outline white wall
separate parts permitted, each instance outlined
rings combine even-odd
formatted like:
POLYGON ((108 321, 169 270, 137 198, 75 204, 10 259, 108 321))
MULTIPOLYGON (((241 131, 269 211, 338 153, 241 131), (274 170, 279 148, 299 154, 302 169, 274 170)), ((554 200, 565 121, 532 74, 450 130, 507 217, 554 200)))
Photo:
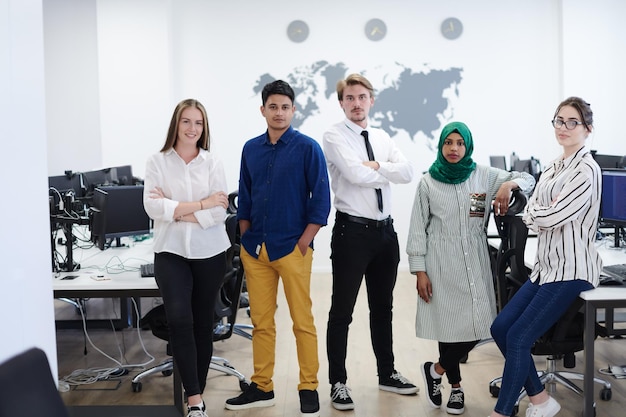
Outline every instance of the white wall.
POLYGON ((2 270, 0 277, 0 313, 3 336, 0 345, 0 362, 35 345, 45 351, 51 364, 53 375, 57 373, 57 362, 52 289, 50 272, 51 264, 47 193, 47 172, 46 125, 45 120, 43 23, 41 2, 36 0, 0 0, 0 136, 4 150, 0 155, 0 176, 4 178, 2 203, 0 207, 0 217, 3 221, 0 245, 0 263, 2 270))
MULTIPOLYGON (((239 158, 243 142, 265 130, 265 123, 258 110, 261 99, 251 91, 260 74, 269 73, 283 79, 295 68, 320 60, 345 63, 351 71, 385 72, 399 63, 416 71, 454 67, 464 68, 458 97, 451 97, 453 113, 445 116, 468 123, 475 136, 475 161, 487 164, 489 155, 517 153, 522 158, 534 156, 546 163, 559 152, 549 122, 558 103, 568 95, 579 95, 590 101, 597 115, 594 143, 601 152, 626 154, 626 146, 619 138, 615 102, 626 90, 618 72, 625 40, 619 31, 606 29, 618 26, 619 11, 626 11, 626 3, 616 0, 601 0, 592 4, 581 0, 505 0, 445 1, 362 0, 356 8, 352 3, 323 0, 306 4, 284 0, 217 2, 202 0, 62 0, 66 3, 95 3, 97 27, 97 85, 98 99, 101 147, 94 146, 86 157, 90 162, 101 158, 102 167, 132 163, 135 175, 143 176, 145 158, 162 146, 172 110, 179 100, 195 96, 207 106, 214 150, 225 161, 230 189, 237 189, 239 158), (363 31, 364 23, 373 16, 385 20, 389 35, 379 43, 366 40, 363 31), (442 20, 453 15, 463 21, 465 33, 456 41, 445 40, 438 31, 442 20), (291 43, 286 36, 287 25, 294 19, 306 20, 312 33, 304 43, 291 43)), ((394 187, 393 210, 403 255, 414 190, 420 175, 411 184, 394 187)), ((433 162, 432 140, 421 134, 413 138, 401 133, 394 137, 420 173, 433 162)), ((301 131, 320 140, 325 129, 344 116, 333 98, 321 104, 320 115, 302 124, 301 131)), ((316 241, 315 271, 330 271, 330 227, 322 229, 316 241)), ((47 36, 55 30, 46 23, 46 61, 54 60, 60 45, 47 36)), ((66 129, 61 136, 77 143, 85 139, 85 131, 66 129)), ((59 122, 82 116, 78 106, 73 113, 57 114, 59 122)), ((55 167, 50 176, 66 169, 79 170, 79 163, 55 167)), ((80 26, 75 30, 84 31, 89 42, 93 41, 93 28, 80 26)), ((83 6, 88 21, 93 18, 91 6, 83 6)), ((60 130, 50 137, 50 143, 56 143, 60 130)), ((90 120, 93 109, 85 109, 86 119, 90 120)), ((64 20, 57 14, 55 24, 62 25, 64 20)), ((52 8, 57 1, 43 0, 52 8)), ((399 267, 407 268, 404 258, 399 267)))
POLYGON ((49 137, 48 168, 50 175, 62 175, 65 170, 80 171, 87 171, 103 168, 102 141, 100 107, 97 37, 97 19, 95 1, 55 0, 49 1, 42 1, 44 14, 44 26, 47 132, 49 137))

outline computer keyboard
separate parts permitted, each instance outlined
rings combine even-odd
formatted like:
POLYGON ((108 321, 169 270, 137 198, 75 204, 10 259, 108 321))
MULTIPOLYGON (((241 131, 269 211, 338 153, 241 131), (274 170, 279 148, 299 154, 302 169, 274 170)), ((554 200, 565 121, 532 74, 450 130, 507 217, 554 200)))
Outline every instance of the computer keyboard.
POLYGON ((603 267, 602 273, 610 277, 615 281, 621 282, 623 285, 626 281, 626 264, 617 264, 613 265, 607 265, 603 267))
POLYGON ((140 265, 140 271, 141 277, 154 277, 154 266, 153 262, 148 264, 144 264, 140 265))

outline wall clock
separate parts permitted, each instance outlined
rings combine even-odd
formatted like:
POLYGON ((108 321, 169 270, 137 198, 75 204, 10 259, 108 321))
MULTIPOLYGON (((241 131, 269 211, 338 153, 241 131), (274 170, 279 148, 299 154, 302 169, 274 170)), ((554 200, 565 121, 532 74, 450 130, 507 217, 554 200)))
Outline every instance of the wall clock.
POLYGON ((373 41, 378 41, 382 39, 386 36, 387 32, 387 28, 385 23, 380 19, 375 18, 368 21, 365 26, 365 34, 367 38, 373 41))
POLYGON ((441 25, 441 32, 443 36, 447 39, 452 40, 456 39, 460 37, 463 31, 463 26, 460 20, 453 17, 451 17, 444 20, 441 25))
POLYGON ((293 20, 288 26, 287 31, 287 35, 290 40, 298 43, 302 42, 306 40, 309 34, 309 28, 306 22, 299 20, 293 20))

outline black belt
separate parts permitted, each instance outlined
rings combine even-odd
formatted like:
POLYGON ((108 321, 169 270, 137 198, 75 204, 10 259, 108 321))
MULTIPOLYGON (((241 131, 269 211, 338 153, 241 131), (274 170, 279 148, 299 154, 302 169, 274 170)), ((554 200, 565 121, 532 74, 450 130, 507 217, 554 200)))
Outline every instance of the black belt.
POLYGON ((365 225, 372 227, 379 228, 385 227, 393 224, 393 220, 390 216, 382 220, 374 220, 362 217, 354 216, 342 212, 336 211, 336 219, 343 220, 349 222, 365 225))

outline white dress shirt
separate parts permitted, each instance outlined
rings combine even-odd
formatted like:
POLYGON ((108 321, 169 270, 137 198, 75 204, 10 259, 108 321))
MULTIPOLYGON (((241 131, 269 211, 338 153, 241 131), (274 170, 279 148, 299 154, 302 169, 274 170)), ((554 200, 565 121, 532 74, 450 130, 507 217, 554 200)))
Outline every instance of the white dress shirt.
POLYGON ((334 195, 334 205, 336 210, 352 215, 377 220, 386 219, 391 213, 391 188, 390 183, 402 184, 411 182, 413 175, 413 168, 387 133, 381 129, 375 128, 369 126, 364 129, 346 118, 345 120, 331 127, 323 136, 323 147, 331 179, 331 185, 334 195), (366 166, 362 163, 369 160, 363 137, 360 133, 367 129, 375 160, 380 166, 378 171, 366 166), (376 192, 377 188, 381 189, 383 201, 383 213, 378 208, 376 192))
POLYGON ((154 251, 173 253, 188 259, 200 259, 212 257, 224 251, 231 246, 225 227, 226 210, 220 206, 198 210, 194 214, 199 223, 175 221, 174 212, 180 202, 188 202, 199 201, 219 191, 227 192, 225 173, 222 162, 211 153, 201 148, 197 157, 187 164, 173 149, 152 155, 147 161, 144 182, 144 206, 147 213, 154 221, 154 251), (148 193, 156 187, 160 187, 166 197, 158 199, 150 198, 148 193))

